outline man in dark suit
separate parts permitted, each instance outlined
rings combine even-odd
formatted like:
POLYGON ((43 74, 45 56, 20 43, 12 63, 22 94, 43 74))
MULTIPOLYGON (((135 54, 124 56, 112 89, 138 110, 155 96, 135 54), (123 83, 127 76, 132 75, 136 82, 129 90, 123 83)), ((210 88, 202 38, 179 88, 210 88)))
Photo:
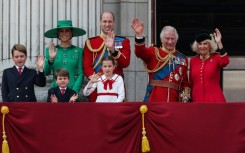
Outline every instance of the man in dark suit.
POLYGON ((46 78, 43 72, 44 57, 40 55, 37 59, 36 63, 38 70, 38 74, 36 70, 30 69, 25 66, 25 63, 27 58, 27 54, 26 47, 20 44, 15 44, 12 49, 11 51, 12 55, 12 58, 15 64, 12 68, 8 68, 3 71, 2 82, 2 89, 1 87, 2 94, 2 98, 3 102, 37 102, 34 89, 34 84, 38 86, 43 87, 46 85, 46 78))
POLYGON ((48 96, 47 101, 50 102, 54 103, 61 102, 75 102, 77 100, 78 96, 75 91, 67 87, 69 82, 69 72, 65 69, 58 69, 55 74, 56 83, 59 85, 56 87, 50 88, 48 91, 48 96))

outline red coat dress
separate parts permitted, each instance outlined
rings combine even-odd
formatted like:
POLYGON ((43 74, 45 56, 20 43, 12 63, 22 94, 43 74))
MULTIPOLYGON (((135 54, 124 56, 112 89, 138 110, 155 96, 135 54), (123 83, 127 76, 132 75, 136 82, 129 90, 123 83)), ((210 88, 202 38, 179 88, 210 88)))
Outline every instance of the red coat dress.
MULTIPOLYGON (((187 64, 188 66, 188 61, 186 57, 182 54, 174 50, 173 55, 175 56, 180 55, 180 56, 179 60, 183 63, 181 64, 175 64, 175 66, 173 66, 173 62, 177 60, 176 58, 170 65, 168 61, 167 63, 161 70, 154 72, 152 72, 148 73, 149 79, 150 80, 158 80, 167 82, 171 82, 179 87, 179 91, 171 88, 158 86, 154 86, 148 85, 147 88, 146 95, 144 101, 147 102, 179 102, 180 100, 180 91, 182 91, 185 87, 189 87, 187 72, 188 69, 187 64), (162 73, 157 73, 162 70, 162 73), (166 75, 163 78, 162 74, 166 75), (160 77, 157 76, 159 75, 160 77)), ((152 70, 156 68, 164 63, 164 61, 159 61, 159 60, 156 54, 158 49, 159 53, 159 54, 161 58, 163 58, 167 57, 168 53, 162 49, 161 48, 149 47, 150 48, 145 47, 144 39, 136 39, 135 49, 135 53, 137 57, 142 59, 144 61, 145 65, 148 70, 152 70)))
MULTIPOLYGON (((100 36, 92 37, 94 38, 89 38, 86 42, 84 47, 83 66, 84 73, 86 77, 93 75, 93 73, 101 72, 101 67, 100 63, 103 56, 108 56, 110 53, 104 45, 105 35, 101 34, 100 36)), ((131 55, 130 46, 130 40, 125 37, 116 36, 115 39, 115 50, 116 50, 114 54, 111 54, 114 58, 116 62, 116 68, 115 68, 113 73, 120 75, 123 77, 123 68, 127 68, 130 63, 130 53, 131 55)), ((94 102, 95 102, 96 98, 97 98, 96 91, 89 95, 89 101, 94 102)))
POLYGON ((213 53, 208 59, 204 60, 201 59, 200 56, 196 56, 190 59, 190 77, 191 93, 191 97, 193 102, 226 102, 226 101, 220 86, 220 70, 224 67, 229 63, 229 59, 227 54, 226 54, 222 56, 218 53, 213 53))

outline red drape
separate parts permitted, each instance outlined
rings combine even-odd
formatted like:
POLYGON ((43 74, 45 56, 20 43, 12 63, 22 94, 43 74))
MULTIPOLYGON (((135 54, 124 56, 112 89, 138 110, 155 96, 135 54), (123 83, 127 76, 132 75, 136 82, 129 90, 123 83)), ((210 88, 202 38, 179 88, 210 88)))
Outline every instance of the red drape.
POLYGON ((104 103, 60 103, 56 104, 50 103, 1 103, 0 106, 8 106, 10 111, 6 116, 5 123, 5 128, 10 149, 10 153, 141 153, 142 124, 141 115, 139 109, 142 104, 147 104, 148 110, 145 116, 146 135, 149 141, 151 149, 150 153, 245 153, 245 103, 208 104, 204 103, 197 104, 189 103, 147 103, 131 102, 129 103, 118 103, 114 104, 104 103))

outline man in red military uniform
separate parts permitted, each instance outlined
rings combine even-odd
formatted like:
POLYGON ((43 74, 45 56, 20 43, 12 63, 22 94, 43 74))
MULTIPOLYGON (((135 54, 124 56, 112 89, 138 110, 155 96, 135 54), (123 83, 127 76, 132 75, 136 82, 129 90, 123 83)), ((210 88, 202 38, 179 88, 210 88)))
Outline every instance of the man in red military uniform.
MULTIPOLYGON (((123 78, 123 68, 129 67, 128 66, 130 62, 130 53, 131 55, 130 46, 130 41, 126 37, 116 36, 113 32, 115 24, 115 18, 113 13, 108 11, 102 13, 100 19, 101 34, 102 35, 91 38, 89 38, 86 42, 84 47, 83 66, 84 73, 86 77, 90 79, 93 74, 96 73, 100 73, 101 71, 101 64, 100 64, 102 57, 111 55, 116 61, 116 68, 114 69, 114 73, 115 73, 122 76, 123 78)), ((93 102, 95 101, 97 96, 96 91, 89 95, 89 101, 93 102)))
POLYGON ((175 48, 178 38, 178 34, 175 28, 171 26, 165 26, 162 31, 160 35, 162 46, 161 48, 151 47, 145 47, 145 38, 143 34, 144 24, 136 18, 132 20, 132 25, 131 25, 135 32, 135 52, 136 56, 144 61, 145 68, 149 75, 149 82, 147 88, 146 94, 144 100, 146 102, 187 102, 190 97, 190 90, 189 86, 187 73, 188 67, 188 61, 186 57, 182 54, 178 52, 175 48))

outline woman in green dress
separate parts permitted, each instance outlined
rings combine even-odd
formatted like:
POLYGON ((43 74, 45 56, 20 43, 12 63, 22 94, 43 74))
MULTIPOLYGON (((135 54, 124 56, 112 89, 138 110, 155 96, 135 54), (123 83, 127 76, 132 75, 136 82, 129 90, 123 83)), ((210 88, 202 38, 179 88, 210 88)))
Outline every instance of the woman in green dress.
POLYGON ((72 45, 71 42, 72 37, 82 36, 82 35, 86 34, 85 30, 75 27, 72 26, 72 21, 70 20, 59 20, 61 21, 57 21, 57 28, 51 29, 44 33, 44 36, 48 38, 57 38, 60 40, 60 44, 55 46, 55 44, 51 43, 49 47, 46 48, 45 53, 46 58, 44 66, 44 72, 46 76, 53 74, 53 78, 52 82, 51 87, 56 87, 57 85, 54 75, 57 69, 63 68, 67 70, 70 74, 69 78, 70 78, 69 82, 68 87, 76 91, 77 94, 79 94, 83 80, 84 76, 82 63, 83 55, 83 48, 81 48, 77 46, 72 45))

